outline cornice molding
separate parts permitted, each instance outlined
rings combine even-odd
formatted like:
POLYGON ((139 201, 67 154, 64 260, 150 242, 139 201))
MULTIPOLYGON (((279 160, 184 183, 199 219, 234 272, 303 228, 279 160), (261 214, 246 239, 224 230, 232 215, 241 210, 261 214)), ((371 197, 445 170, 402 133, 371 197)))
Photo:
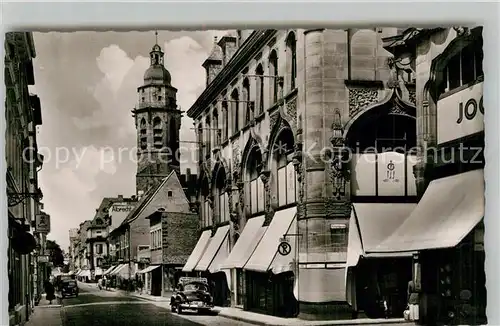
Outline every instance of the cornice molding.
POLYGON ((228 63, 219 73, 216 77, 197 99, 195 102, 187 112, 187 116, 193 119, 197 119, 198 115, 203 111, 205 106, 212 102, 217 95, 228 85, 228 81, 232 81, 251 59, 260 51, 262 47, 266 45, 277 32, 276 30, 270 29, 266 30, 262 30, 254 31, 246 41, 240 47, 228 63))

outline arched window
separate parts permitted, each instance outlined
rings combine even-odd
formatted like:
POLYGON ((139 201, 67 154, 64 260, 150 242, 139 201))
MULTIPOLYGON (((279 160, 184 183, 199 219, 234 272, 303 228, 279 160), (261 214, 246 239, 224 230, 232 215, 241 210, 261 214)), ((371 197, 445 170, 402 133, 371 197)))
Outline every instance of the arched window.
POLYGON ((222 102, 223 122, 223 140, 227 140, 229 135, 229 119, 228 104, 227 100, 225 100, 222 102))
POLYGON ((205 227, 212 225, 212 211, 210 207, 209 198, 209 189, 208 180, 205 176, 202 180, 201 184, 200 193, 200 202, 201 212, 202 222, 202 226, 205 227))
POLYGON ((147 147, 147 129, 146 120, 143 118, 142 117, 140 124, 140 145, 141 149, 145 150, 147 147))
POLYGON ((162 121, 160 117, 155 117, 153 120, 153 136, 154 146, 157 150, 158 149, 162 148, 162 138, 163 133, 162 126, 162 121))
POLYGON ((288 83, 289 87, 289 91, 295 89, 296 85, 297 70, 296 49, 296 40, 295 33, 290 32, 287 38, 286 44, 287 60, 287 74, 289 77, 289 81, 288 83))
POLYGON ((246 108, 245 117, 245 125, 249 124, 251 120, 252 120, 254 115, 253 112, 253 108, 250 102, 250 84, 248 78, 245 78, 243 82, 243 92, 242 92, 244 104, 242 105, 246 108))
POLYGON ((226 180, 226 173, 224 168, 220 167, 217 173, 215 183, 214 196, 215 204, 217 215, 217 223, 229 221, 229 208, 228 195, 225 188, 226 180))
POLYGON ((283 129, 277 138, 273 147, 273 164, 275 180, 275 189, 276 199, 278 207, 282 207, 288 205, 296 203, 297 199, 297 189, 296 174, 292 159, 294 148, 294 140, 292 131, 289 129, 283 129))
POLYGON ((269 57, 269 63, 270 73, 273 77, 274 75, 273 81, 271 84, 271 103, 273 104, 277 102, 279 97, 279 90, 278 79, 277 77, 279 76, 278 71, 278 59, 277 52, 273 49, 269 57))
POLYGON ((347 141, 349 146, 354 150, 358 150, 362 153, 367 152, 374 152, 381 153, 393 151, 401 153, 405 153, 416 148, 416 122, 415 118, 406 115, 392 114, 387 113, 382 115, 376 114, 372 116, 363 117, 354 125, 350 129, 347 141))
POLYGON ((263 65, 259 64, 256 69, 255 73, 258 77, 256 78, 257 84, 257 102, 256 100, 257 106, 257 111, 260 115, 264 110, 264 79, 263 74, 264 76, 264 71, 262 66, 263 65))
POLYGON ((233 128, 232 133, 235 134, 240 130, 239 127, 239 94, 237 89, 235 89, 231 94, 231 112, 233 119, 233 128))
POLYGON ((247 212, 253 215, 258 214, 264 212, 265 207, 264 200, 264 186, 260 176, 262 157, 261 152, 256 145, 250 152, 247 162, 246 167, 245 180, 247 197, 246 195, 247 212))

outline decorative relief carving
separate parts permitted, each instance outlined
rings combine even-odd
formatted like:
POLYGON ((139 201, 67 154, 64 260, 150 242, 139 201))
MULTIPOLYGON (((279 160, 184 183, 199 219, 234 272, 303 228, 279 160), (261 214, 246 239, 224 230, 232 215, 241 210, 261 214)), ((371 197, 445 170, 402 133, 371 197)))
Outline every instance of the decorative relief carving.
POLYGON ((409 90, 409 102, 414 105, 416 105, 416 91, 414 90, 409 90))
POLYGON ((353 89, 349 89, 349 116, 353 116, 360 111, 368 106, 372 104, 377 103, 378 99, 378 91, 373 89, 355 88, 353 89))

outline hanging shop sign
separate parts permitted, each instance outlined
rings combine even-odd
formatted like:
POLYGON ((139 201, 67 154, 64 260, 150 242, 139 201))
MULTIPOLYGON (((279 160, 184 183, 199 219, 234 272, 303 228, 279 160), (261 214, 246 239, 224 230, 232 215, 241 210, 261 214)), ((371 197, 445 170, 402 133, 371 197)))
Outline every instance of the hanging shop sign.
POLYGON ((479 132, 484 131, 483 81, 449 96, 447 96, 437 102, 437 138, 438 144, 441 144, 468 136, 479 132))
POLYGON ((40 233, 50 233, 50 215, 49 215, 45 213, 39 213, 41 214, 36 214, 35 219, 35 232, 40 233))

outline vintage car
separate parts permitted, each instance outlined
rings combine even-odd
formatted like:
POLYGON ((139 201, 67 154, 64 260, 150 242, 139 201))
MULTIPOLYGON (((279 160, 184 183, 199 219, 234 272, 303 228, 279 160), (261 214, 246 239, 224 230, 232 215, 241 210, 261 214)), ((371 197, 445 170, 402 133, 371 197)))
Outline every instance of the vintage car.
POLYGON ((214 306, 212 297, 209 292, 208 282, 206 278, 181 277, 179 281, 178 290, 172 295, 170 303, 172 311, 181 314, 183 310, 194 310, 199 313, 204 312, 209 313, 214 306))
POLYGON ((78 287, 76 280, 68 279, 70 280, 65 280, 61 281, 61 287, 60 285, 62 299, 69 296, 73 296, 78 297, 79 290, 78 287))

